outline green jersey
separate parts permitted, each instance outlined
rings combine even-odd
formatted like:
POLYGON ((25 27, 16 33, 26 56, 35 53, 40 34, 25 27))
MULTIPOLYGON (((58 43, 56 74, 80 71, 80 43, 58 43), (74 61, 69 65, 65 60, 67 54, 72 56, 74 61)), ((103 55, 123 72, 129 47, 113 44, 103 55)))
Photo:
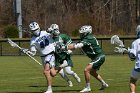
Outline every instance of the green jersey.
POLYGON ((60 34, 57 36, 53 37, 54 41, 57 42, 64 43, 62 44, 67 45, 71 43, 72 41, 70 37, 68 35, 64 34, 60 34))
MULTIPOLYGON (((70 56, 71 55, 67 53, 67 50, 63 51, 61 51, 61 50, 56 48, 55 57, 56 62, 56 66, 58 66, 63 63, 64 60, 66 60, 70 66, 72 66, 72 62, 70 56)), ((59 41, 59 44, 66 46, 70 44, 72 41, 70 37, 68 35, 64 34, 60 34, 57 36, 53 37, 54 41, 54 42, 58 43, 59 41)))
POLYGON ((88 35, 82 38, 81 37, 81 41, 79 41, 85 45, 82 47, 83 50, 89 58, 94 59, 99 56, 102 55, 104 55, 104 53, 99 44, 97 40, 92 34, 88 34, 88 35))

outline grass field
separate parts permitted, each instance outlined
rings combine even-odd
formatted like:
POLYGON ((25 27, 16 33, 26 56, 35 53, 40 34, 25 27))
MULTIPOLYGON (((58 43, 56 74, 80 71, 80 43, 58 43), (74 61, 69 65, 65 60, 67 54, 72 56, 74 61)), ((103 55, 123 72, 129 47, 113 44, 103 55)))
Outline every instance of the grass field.
MULTIPOLYGON (((39 65, 26 56, 1 56, 0 59, 0 93, 41 93, 45 91, 46 91, 46 81, 42 72, 43 71, 43 67, 39 65)), ((109 86, 110 87, 105 90, 99 90, 101 84, 92 77, 91 78, 91 85, 92 91, 88 93, 129 93, 129 79, 130 73, 133 67, 134 63, 129 60, 127 56, 123 55, 125 56, 106 56, 106 61, 101 68, 99 72, 109 85, 109 86)), ((85 84, 83 71, 86 64, 91 60, 84 56, 79 56, 75 55, 71 57, 73 58, 74 66, 73 70, 80 76, 82 82, 81 83, 77 83, 73 77, 69 75, 69 77, 73 82, 74 86, 72 87, 68 87, 66 82, 58 75, 53 79, 53 89, 54 93, 79 93, 80 90, 83 89, 83 88, 85 84)), ((140 93, 140 82, 137 82, 137 86, 136 93, 140 93)), ((40 60, 39 57, 35 57, 39 60, 40 60)))

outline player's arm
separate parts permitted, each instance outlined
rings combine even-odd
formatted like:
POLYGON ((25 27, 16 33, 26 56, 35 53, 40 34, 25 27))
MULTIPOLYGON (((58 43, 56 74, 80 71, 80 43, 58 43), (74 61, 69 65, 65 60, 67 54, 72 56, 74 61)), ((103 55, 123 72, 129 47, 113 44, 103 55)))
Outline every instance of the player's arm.
POLYGON ((28 49, 23 48, 22 50, 23 52, 28 54, 32 56, 35 56, 36 54, 37 48, 36 50, 36 45, 35 45, 33 40, 31 40, 30 43, 30 48, 28 49))
POLYGON ((30 49, 29 53, 33 56, 37 55, 36 54, 36 50, 37 52, 35 45, 32 45, 30 48, 30 49))
POLYGON ((32 56, 35 56, 36 55, 36 51, 35 46, 31 46, 30 49, 22 48, 22 50, 23 52, 28 54, 32 56))
POLYGON ((131 61, 134 61, 136 58, 136 54, 135 56, 136 51, 134 49, 130 49, 128 54, 131 61))
POLYGON ((63 42, 65 46, 61 47, 65 49, 62 49, 68 54, 72 54, 72 50, 66 48, 72 43, 72 40, 69 35, 65 34, 62 34, 64 35, 60 38, 62 38, 64 42, 63 42))
POLYGON ((67 49, 74 49, 81 48, 86 45, 91 45, 91 43, 90 43, 85 40, 84 40, 82 41, 81 41, 77 43, 73 43, 68 46, 67 49))
POLYGON ((67 49, 72 49, 81 48, 85 45, 82 43, 71 43, 73 44, 69 44, 67 47, 67 49))
POLYGON ((60 38, 62 38, 64 42, 63 43, 67 46, 72 43, 72 41, 70 37, 71 36, 66 35, 68 34, 62 34, 64 35, 60 38))
POLYGON ((136 44, 134 43, 132 43, 132 45, 131 49, 128 50, 128 54, 131 61, 134 61, 136 58, 136 44))

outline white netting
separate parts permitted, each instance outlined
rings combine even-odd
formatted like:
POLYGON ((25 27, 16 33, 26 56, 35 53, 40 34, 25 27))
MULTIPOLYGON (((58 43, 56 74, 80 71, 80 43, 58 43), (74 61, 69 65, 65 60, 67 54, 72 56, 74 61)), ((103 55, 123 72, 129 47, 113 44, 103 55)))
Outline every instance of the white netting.
POLYGON ((124 47, 124 44, 123 43, 117 35, 113 35, 111 38, 111 44, 115 44, 121 47, 124 47))

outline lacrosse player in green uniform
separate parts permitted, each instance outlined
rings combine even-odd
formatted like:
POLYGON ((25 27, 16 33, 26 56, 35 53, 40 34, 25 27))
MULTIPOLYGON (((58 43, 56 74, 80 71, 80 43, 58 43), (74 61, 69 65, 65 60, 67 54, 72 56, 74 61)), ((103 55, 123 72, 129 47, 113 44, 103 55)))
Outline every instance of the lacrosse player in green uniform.
POLYGON ((102 85, 100 89, 104 89, 108 87, 108 85, 97 72, 97 69, 98 71, 103 63, 104 63, 105 59, 105 55, 99 44, 97 40, 92 34, 92 27, 88 25, 84 25, 86 26, 82 26, 79 31, 80 35, 80 39, 81 39, 79 43, 74 44, 70 44, 68 47, 68 49, 78 48, 82 48, 82 49, 91 60, 91 62, 85 67, 84 72, 85 77, 86 85, 83 90, 79 91, 82 92, 87 92, 91 91, 90 84, 90 75, 91 75, 97 79, 97 80, 101 82, 102 85))
POLYGON ((59 73, 61 76, 63 78, 68 82, 69 86, 73 86, 72 82, 70 81, 66 74, 65 74, 63 69, 65 69, 66 73, 73 76, 77 81, 77 82, 81 82, 80 78, 79 77, 75 72, 71 70, 71 67, 73 67, 73 64, 71 59, 71 55, 72 51, 70 50, 64 50, 60 48, 67 46, 71 43, 72 43, 72 41, 70 37, 66 34, 61 34, 59 30, 59 26, 57 24, 53 24, 48 28, 48 32, 51 33, 55 43, 56 43, 55 54, 55 58, 56 66, 58 66, 62 64, 63 62, 67 62, 68 64, 68 66, 62 69, 59 73))

